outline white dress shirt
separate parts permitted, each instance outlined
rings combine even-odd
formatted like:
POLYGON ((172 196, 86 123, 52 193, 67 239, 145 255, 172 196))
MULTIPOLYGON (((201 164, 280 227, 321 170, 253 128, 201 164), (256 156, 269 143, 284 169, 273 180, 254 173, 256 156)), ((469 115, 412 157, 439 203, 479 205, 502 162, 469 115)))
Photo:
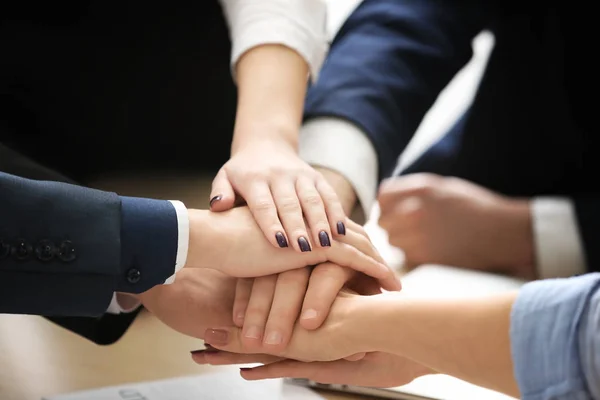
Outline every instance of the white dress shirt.
MULTIPOLYGON (((241 56, 252 48, 266 44, 279 44, 290 48, 302 56, 309 66, 312 79, 316 79, 328 49, 326 30, 326 5, 323 0, 220 0, 229 27, 232 44, 231 64, 233 72, 235 65, 241 56)), ((174 273, 164 284, 174 283, 176 272, 185 265, 188 251, 189 231, 189 222, 186 209, 182 202, 171 201, 177 213, 179 234, 177 258, 174 273)), ((127 296, 119 296, 116 292, 106 312, 115 314, 134 311, 140 304, 127 296)))
MULTIPOLYGON (((338 172, 350 182, 355 191, 367 219, 376 199, 378 167, 377 153, 370 141, 361 129, 343 119, 324 117, 310 120, 304 124, 300 134, 300 156, 311 165, 324 167, 338 172)), ((567 198, 538 197, 533 199, 531 210, 533 225, 536 260, 539 277, 543 279, 578 275, 586 272, 585 256, 572 201, 567 198)))

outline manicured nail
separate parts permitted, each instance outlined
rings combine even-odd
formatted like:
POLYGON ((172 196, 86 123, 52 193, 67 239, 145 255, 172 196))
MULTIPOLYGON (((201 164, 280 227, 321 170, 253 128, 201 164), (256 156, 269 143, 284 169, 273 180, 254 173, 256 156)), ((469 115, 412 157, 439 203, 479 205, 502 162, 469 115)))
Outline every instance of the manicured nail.
POLYGON ((276 238, 276 240, 280 248, 284 248, 288 247, 288 243, 285 237, 282 232, 277 232, 275 236, 276 238))
POLYGON ((228 332, 224 330, 212 329, 207 329, 205 332, 205 336, 204 341, 207 343, 218 345, 224 345, 228 344, 228 332))
POLYGON ((206 347, 208 348, 197 350, 196 350, 189 352, 193 355, 207 353, 214 353, 219 352, 219 350, 215 348, 211 347, 206 347))
POLYGON ((251 371, 253 369, 251 368, 246 367, 244 368, 240 368, 240 371, 243 372, 251 371))
POLYGON ((302 237, 298 238, 298 243, 300 248, 302 252, 307 252, 311 251, 311 247, 308 241, 305 237, 302 237))
POLYGON ((301 319, 314 319, 318 316, 318 312, 316 310, 312 309, 306 309, 302 314, 301 319))
POLYGON ((261 331, 258 327, 254 326, 250 326, 246 331, 244 335, 246 338, 255 339, 260 339, 261 337, 261 331))
POLYGON ((272 345, 278 345, 282 343, 282 334, 279 332, 274 331, 274 332, 269 333, 265 340, 265 344, 272 345))
POLYGON ((338 234, 343 235, 347 234, 346 233, 346 228, 344 223, 340 221, 338 222, 337 223, 337 230, 338 234))
POLYGON ((329 236, 327 232, 325 231, 320 231, 319 234, 319 240, 322 247, 330 247, 331 245, 329 236))
POLYGON ((221 200, 222 199, 222 195, 217 195, 212 198, 211 197, 210 203, 210 207, 212 207, 214 203, 221 200))

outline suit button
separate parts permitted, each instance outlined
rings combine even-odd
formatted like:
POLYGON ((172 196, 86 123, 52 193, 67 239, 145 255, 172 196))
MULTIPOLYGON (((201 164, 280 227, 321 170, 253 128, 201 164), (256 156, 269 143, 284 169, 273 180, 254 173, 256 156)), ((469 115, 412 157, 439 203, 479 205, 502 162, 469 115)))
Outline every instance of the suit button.
POLYGON ((135 284, 139 282, 141 278, 141 273, 137 268, 132 268, 127 271, 127 281, 132 284, 135 284))
POLYGON ((6 243, 2 240, 0 238, 0 259, 3 259, 7 257, 10 253, 11 249, 10 245, 6 243))
POLYGON ((75 260, 77 256, 76 255, 76 251, 74 246, 72 242, 68 240, 66 240, 62 242, 61 243, 58 250, 58 257, 61 261, 66 262, 71 262, 75 260))
POLYGON ((56 249, 54 245, 51 241, 47 240, 42 240, 36 245, 35 252, 38 259, 45 262, 52 260, 54 258, 56 249))
POLYGON ((28 243, 23 239, 18 239, 15 245, 12 249, 12 252, 15 258, 22 261, 28 259, 31 254, 33 250, 32 245, 28 243))

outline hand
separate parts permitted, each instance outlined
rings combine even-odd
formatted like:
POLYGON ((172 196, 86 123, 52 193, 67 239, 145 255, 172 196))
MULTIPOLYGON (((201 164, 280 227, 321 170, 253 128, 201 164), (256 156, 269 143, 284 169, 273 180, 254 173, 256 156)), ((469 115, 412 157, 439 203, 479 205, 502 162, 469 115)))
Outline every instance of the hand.
POLYGON ((242 329, 242 339, 245 347, 254 353, 266 353, 284 350, 288 343, 295 324, 301 314, 299 324, 306 329, 318 329, 326 318, 333 303, 344 286, 356 292, 366 295, 381 293, 379 285, 375 280, 352 270, 328 262, 313 268, 312 273, 310 268, 299 269, 256 279, 238 279, 233 310, 234 324, 242 329))
MULTIPOLYGON (((361 296, 342 291, 335 300, 325 323, 318 329, 309 331, 296 324, 288 344, 284 349, 265 349, 270 355, 302 361, 310 362, 315 361, 330 361, 353 357, 358 354, 378 350, 371 347, 368 327, 363 323, 377 308, 376 298, 384 295, 374 296, 361 296)), ((220 350, 236 353, 253 354, 253 349, 247 347, 240 328, 221 327, 214 329, 209 329, 205 334, 205 342, 220 350)))
POLYGON ((290 245, 299 252, 311 251, 311 242, 321 247, 330 247, 334 235, 344 235, 346 216, 337 195, 322 175, 300 159, 294 146, 281 139, 264 139, 259 141, 253 141, 235 152, 231 158, 221 169, 213 181, 211 196, 211 211, 227 211, 234 206, 236 194, 243 198, 268 241, 274 246, 284 248, 290 245), (309 232, 305 220, 308 224, 309 232))
POLYGON ((394 387, 404 385, 421 376, 436 372, 411 360, 403 357, 387 353, 375 352, 369 353, 363 358, 357 361, 339 360, 327 362, 315 362, 307 363, 265 355, 249 355, 224 352, 211 349, 207 351, 199 351, 192 354, 193 360, 199 364, 221 365, 261 363, 266 365, 253 368, 242 368, 241 374, 244 379, 251 380, 282 378, 286 377, 293 378, 307 379, 326 384, 343 384, 370 387, 394 387))
POLYGON ((438 263, 476 269, 487 269, 531 279, 535 276, 534 263, 533 237, 529 204, 526 200, 510 199, 458 178, 447 178, 429 174, 415 174, 386 180, 381 186, 379 196, 381 211, 379 223, 388 233, 390 243, 404 251, 408 268, 427 263, 438 263))
POLYGON ((276 249, 265 240, 252 216, 247 208, 237 208, 221 213, 214 213, 198 210, 189 210, 190 232, 190 243, 186 267, 207 268, 216 269, 230 276, 239 278, 263 276, 319 264, 328 261, 343 265, 379 279, 382 287, 391 290, 399 289, 399 282, 389 267, 382 263, 368 238, 355 224, 348 223, 347 234, 332 243, 332 247, 315 249, 315 251, 304 253, 297 253, 290 249, 276 249))
POLYGON ((177 277, 174 283, 169 285, 159 285, 137 296, 144 306, 164 323, 180 333, 202 339, 207 328, 213 326, 225 326, 232 325, 232 319, 231 312, 234 298, 235 280, 217 271, 206 269, 192 269, 185 268, 177 273, 177 277))

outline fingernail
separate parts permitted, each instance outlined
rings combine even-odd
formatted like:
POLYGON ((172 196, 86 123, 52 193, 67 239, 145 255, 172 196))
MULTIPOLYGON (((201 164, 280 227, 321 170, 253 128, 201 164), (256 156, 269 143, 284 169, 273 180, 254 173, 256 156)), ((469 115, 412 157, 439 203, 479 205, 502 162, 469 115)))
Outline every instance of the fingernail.
POLYGON ((261 337, 261 332, 259 328, 255 326, 250 326, 246 331, 244 336, 247 338, 254 339, 260 339, 261 337))
POLYGON ((317 317, 318 316, 318 312, 316 310, 312 309, 306 309, 302 314, 301 319, 313 319, 317 317))
POLYGON ((211 197, 210 203, 210 207, 212 207, 214 203, 221 200, 222 199, 222 195, 217 195, 212 198, 211 197))
POLYGON ((243 368, 240 368, 241 373, 242 372, 246 372, 252 370, 252 368, 248 368, 247 367, 243 368))
POLYGON ((338 234, 343 235, 347 234, 346 233, 346 228, 344 223, 340 221, 338 222, 337 223, 337 230, 338 234))
POLYGON ((204 341, 207 343, 218 345, 226 345, 228 342, 228 332, 224 330, 212 329, 207 329, 205 332, 205 336, 204 341))
POLYGON ((282 232, 277 232, 275 236, 276 238, 276 240, 280 248, 284 248, 288 247, 288 243, 285 237, 282 232))
POLYGON ((298 243, 300 248, 302 252, 307 252, 311 251, 311 247, 308 241, 305 237, 301 237, 298 239, 298 243))
POLYGON ((278 345, 282 343, 282 334, 279 332, 274 331, 274 332, 269 333, 267 337, 266 336, 265 344, 272 345, 278 345))
POLYGON ((213 347, 206 347, 208 348, 197 350, 196 350, 189 352, 193 355, 207 353, 214 353, 219 352, 219 350, 213 347))
POLYGON ((330 247, 331 245, 329 236, 327 232, 326 231, 322 231, 320 232, 319 233, 319 240, 322 247, 330 247))

